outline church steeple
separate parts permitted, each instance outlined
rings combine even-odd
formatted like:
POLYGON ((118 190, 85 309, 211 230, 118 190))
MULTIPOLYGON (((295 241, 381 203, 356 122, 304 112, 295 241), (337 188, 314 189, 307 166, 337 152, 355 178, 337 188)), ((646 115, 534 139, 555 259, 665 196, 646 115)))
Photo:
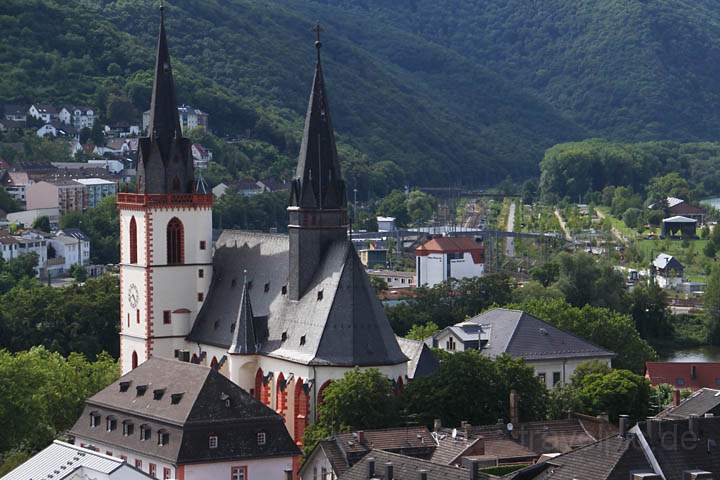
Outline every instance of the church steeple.
POLYGON ((243 285, 243 290, 241 295, 240 306, 234 329, 233 341, 228 351, 229 354, 237 354, 242 355, 253 354, 257 352, 257 339, 255 334, 254 321, 247 279, 245 278, 243 285))
POLYGON ((314 78, 305 121, 304 132, 295 178, 292 187, 291 205, 303 208, 326 209, 346 208, 345 184, 342 179, 325 86, 320 52, 322 45, 320 38, 321 26, 317 25, 314 30, 317 35, 315 45, 317 54, 314 78))
POLYGON ((137 183, 138 193, 156 194, 173 193, 177 194, 192 193, 195 187, 193 176, 193 166, 190 141, 182 136, 176 93, 165 27, 164 7, 160 7, 160 25, 157 44, 156 57, 149 123, 147 137, 141 139, 138 151, 138 162, 137 183))
POLYGON ((331 120, 320 54, 321 47, 320 36, 321 29, 319 25, 314 28, 317 38, 315 44, 317 58, 296 174, 292 184, 289 212, 290 259, 289 278, 289 298, 298 301, 309 288, 315 274, 331 244, 337 241, 347 241, 348 222, 345 183, 342 178, 331 120))

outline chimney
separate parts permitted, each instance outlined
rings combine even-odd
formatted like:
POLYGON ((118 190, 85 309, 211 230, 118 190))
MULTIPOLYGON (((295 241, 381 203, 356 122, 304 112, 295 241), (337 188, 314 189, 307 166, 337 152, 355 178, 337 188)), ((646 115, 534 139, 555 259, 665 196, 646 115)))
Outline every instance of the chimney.
POLYGON ((393 465, 390 461, 385 464, 385 473, 384 480, 394 480, 393 469, 393 465))
POLYGON ((699 416, 696 414, 689 414, 688 425, 689 432, 696 436, 698 435, 699 431, 699 416))
POLYGON ((481 477, 479 472, 480 460, 474 460, 466 458, 463 458, 462 465, 468 470, 469 476, 468 475, 469 480, 480 480, 481 477))
POLYGON ((371 457, 369 458, 368 459, 368 478, 371 479, 375 477, 375 458, 371 457))
POLYGON ((516 428, 519 424, 519 405, 520 397, 516 390, 511 390, 509 398, 509 413, 510 421, 516 428))
POLYGON ((673 406, 676 407, 680 405, 681 401, 681 393, 679 389, 674 389, 673 394, 673 406))
POLYGON ((658 421, 652 417, 648 417, 646 421, 646 426, 647 440, 651 441, 658 437, 659 432, 659 428, 658 421))
POLYGON ((628 433, 630 420, 628 415, 619 415, 619 430, 620 436, 624 438, 627 434, 628 433))
POLYGON ((683 472, 683 480, 714 480, 714 475, 710 472, 702 470, 687 470, 683 472))
POLYGON ((428 477, 427 470, 422 469, 418 471, 418 480, 428 480, 428 477))
POLYGON ((290 467, 289 469, 285 469, 285 480, 293 480, 293 471, 290 467))
POLYGON ((365 441, 365 436, 364 431, 360 430, 362 431, 357 431, 357 440, 359 444, 364 445, 365 441))
POLYGON ((442 428, 442 423, 441 419, 436 419, 434 420, 433 429, 436 433, 437 432, 442 428))

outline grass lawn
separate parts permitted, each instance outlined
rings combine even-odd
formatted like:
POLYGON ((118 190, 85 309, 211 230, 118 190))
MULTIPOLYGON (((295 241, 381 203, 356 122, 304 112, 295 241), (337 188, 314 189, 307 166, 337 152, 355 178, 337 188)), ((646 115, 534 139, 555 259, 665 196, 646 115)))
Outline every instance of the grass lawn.
POLYGON ((664 239, 665 240, 641 240, 636 243, 639 250, 641 252, 646 263, 651 262, 658 254, 663 253, 669 254, 676 257, 685 267, 685 276, 695 281, 704 281, 705 273, 705 263, 710 260, 704 256, 703 251, 708 241, 703 239, 685 241, 664 239))

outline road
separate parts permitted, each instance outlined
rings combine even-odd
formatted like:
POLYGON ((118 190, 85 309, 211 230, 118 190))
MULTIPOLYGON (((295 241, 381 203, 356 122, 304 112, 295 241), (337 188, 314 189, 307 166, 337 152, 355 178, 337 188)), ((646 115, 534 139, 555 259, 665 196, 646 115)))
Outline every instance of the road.
MULTIPOLYGON (((630 244, 630 239, 625 236, 620 230, 613 226, 611 229, 611 233, 616 240, 626 245, 630 244)), ((605 220, 606 216, 603 212, 597 209, 595 211, 597 215, 601 220, 605 220)))
POLYGON ((555 215, 558 220, 564 235, 566 239, 567 240, 572 242, 573 239, 567 227, 567 225, 560 212, 558 209, 555 209, 554 212, 555 215))
MULTIPOLYGON (((514 227, 515 215, 516 203, 514 202, 510 204, 508 212, 508 216, 506 224, 506 232, 514 232, 514 227)), ((511 237, 506 238, 505 252, 507 257, 515 257, 514 237, 511 237)))

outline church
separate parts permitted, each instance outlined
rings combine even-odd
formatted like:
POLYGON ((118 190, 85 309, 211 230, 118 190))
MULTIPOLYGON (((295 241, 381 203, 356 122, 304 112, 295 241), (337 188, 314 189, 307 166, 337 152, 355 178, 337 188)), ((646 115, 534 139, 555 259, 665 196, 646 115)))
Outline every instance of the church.
POLYGON ((120 223, 121 365, 123 375, 153 356, 211 366, 281 415, 293 440, 300 445, 306 426, 314 421, 325 387, 354 367, 380 369, 400 390, 417 366, 404 352, 418 352, 417 346, 398 341, 349 238, 346 187, 340 169, 322 67, 320 33, 315 43, 316 63, 297 166, 289 201, 288 235, 232 230, 224 230, 213 245, 212 224, 213 197, 200 175, 195 177, 190 141, 182 135, 175 87, 164 23, 160 22, 148 134, 139 142, 135 193, 118 194, 120 223))

